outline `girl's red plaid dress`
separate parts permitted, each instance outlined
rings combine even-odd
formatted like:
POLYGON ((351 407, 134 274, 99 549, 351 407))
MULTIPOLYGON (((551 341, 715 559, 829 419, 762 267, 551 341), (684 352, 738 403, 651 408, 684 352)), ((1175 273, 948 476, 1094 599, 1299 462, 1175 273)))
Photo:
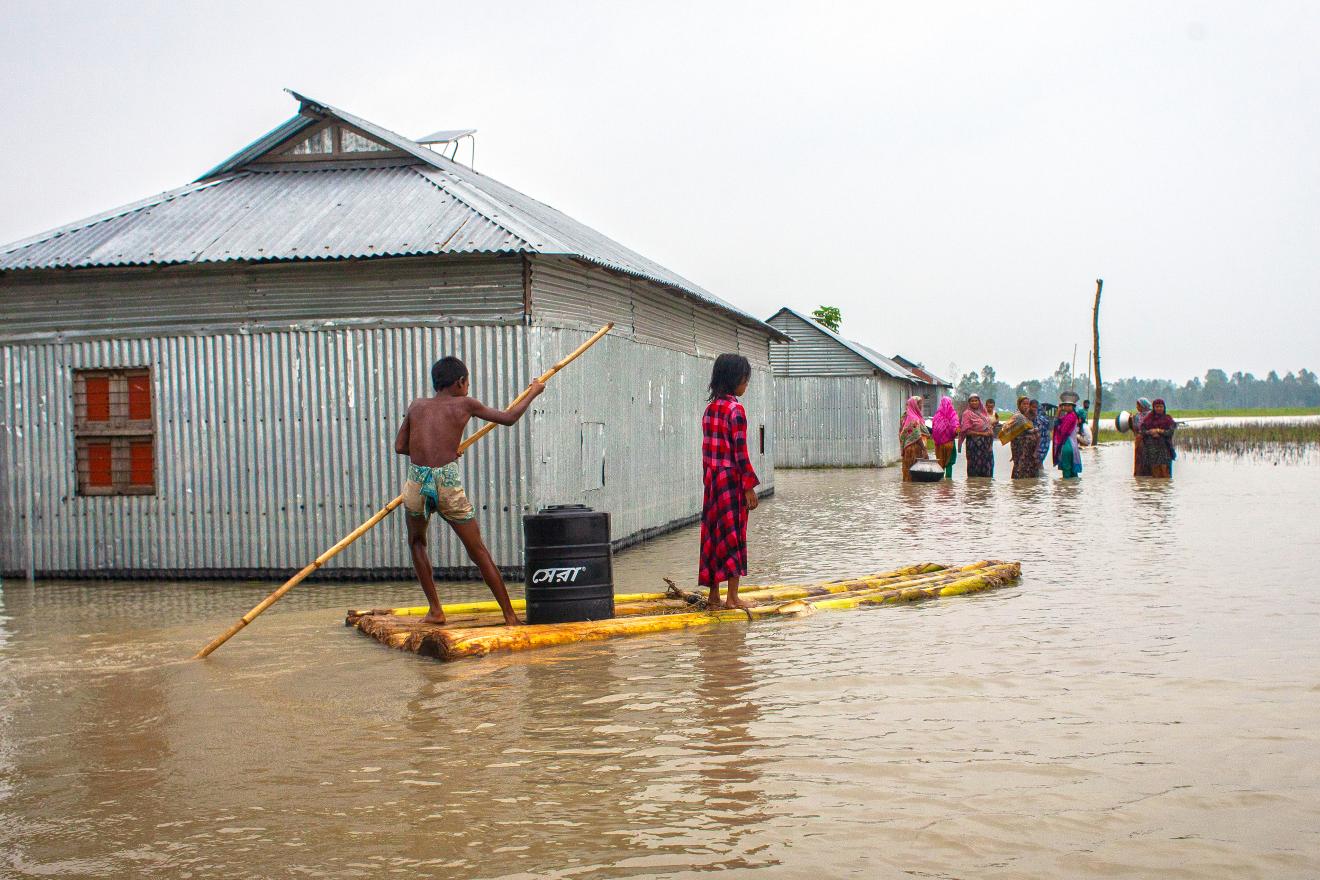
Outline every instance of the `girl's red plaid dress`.
POLYGON ((709 402, 703 417, 703 445, 704 487, 698 584, 709 587, 747 573, 746 529, 748 514, 746 491, 760 484, 747 451, 747 420, 743 407, 733 395, 724 395, 709 402))

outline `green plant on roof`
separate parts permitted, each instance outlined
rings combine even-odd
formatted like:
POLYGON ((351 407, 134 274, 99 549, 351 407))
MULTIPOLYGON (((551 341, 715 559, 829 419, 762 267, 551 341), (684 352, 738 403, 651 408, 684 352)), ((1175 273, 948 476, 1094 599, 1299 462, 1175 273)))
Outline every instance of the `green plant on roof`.
POLYGON ((835 332, 839 331, 842 318, 840 309, 836 307, 821 305, 811 315, 817 322, 835 332))

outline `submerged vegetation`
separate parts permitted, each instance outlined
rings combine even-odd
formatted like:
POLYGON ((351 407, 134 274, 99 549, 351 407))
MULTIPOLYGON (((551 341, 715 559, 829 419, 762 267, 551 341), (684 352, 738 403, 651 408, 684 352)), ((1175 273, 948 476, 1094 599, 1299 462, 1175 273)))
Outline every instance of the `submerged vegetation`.
MULTIPOLYGON (((1191 454, 1246 456, 1295 461, 1307 458, 1320 450, 1320 422, 1258 421, 1227 425, 1210 425, 1181 428, 1176 435, 1176 445, 1179 451, 1191 454)), ((1109 430, 1101 430, 1099 439, 1101 443, 1130 441, 1132 435, 1109 430)))
MULTIPOLYGON (((1240 409, 1180 409, 1172 413, 1177 419, 1229 417, 1233 418, 1272 417, 1292 417, 1320 415, 1320 407, 1299 407, 1259 407, 1240 409)), ((1112 423, 1117 414, 1117 410, 1106 410, 1100 414, 1102 421, 1107 420, 1112 423)), ((1134 402, 1122 408, 1133 412, 1136 407, 1134 402)))

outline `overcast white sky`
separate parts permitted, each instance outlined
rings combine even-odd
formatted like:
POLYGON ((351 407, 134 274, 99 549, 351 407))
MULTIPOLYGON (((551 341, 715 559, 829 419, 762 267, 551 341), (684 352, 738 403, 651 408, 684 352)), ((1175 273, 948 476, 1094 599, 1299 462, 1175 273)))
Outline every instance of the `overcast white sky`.
POLYGON ((887 353, 903 352, 940 372, 992 364, 1009 381, 1041 376, 1089 345, 1094 279, 1105 278, 1102 329, 1104 375, 1186 378, 1212 366, 1255 371, 1320 368, 1320 89, 1320 3, 971 3, 469 3, 23 3, 5 0, 0 55, 5 110, 0 120, 0 241, 6 242, 185 183, 295 112, 286 85, 414 138, 437 128, 477 127, 476 168, 564 211, 762 318, 786 304, 807 311, 824 302, 844 310, 843 333, 887 353))

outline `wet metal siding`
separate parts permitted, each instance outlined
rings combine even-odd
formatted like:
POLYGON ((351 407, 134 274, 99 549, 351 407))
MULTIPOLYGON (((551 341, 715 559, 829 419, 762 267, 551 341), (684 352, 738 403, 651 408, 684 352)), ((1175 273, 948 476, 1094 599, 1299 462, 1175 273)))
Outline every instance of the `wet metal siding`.
POLYGON ((876 378, 864 376, 844 377, 777 377, 775 389, 775 416, 778 428, 776 448, 776 465, 780 467, 877 466, 889 463, 884 454, 881 433, 880 397, 876 378))
POLYGON ((744 354, 754 367, 767 368, 771 364, 768 337, 765 330, 740 323, 726 312, 695 301, 673 290, 643 279, 633 278, 567 258, 537 256, 531 259, 532 308, 530 317, 533 324, 593 330, 608 321, 615 321, 614 335, 626 336, 638 342, 711 359, 724 351, 744 354))
POLYGON ((792 338, 792 343, 772 346, 770 355, 776 376, 854 376, 871 374, 876 368, 864 359, 819 331, 787 313, 781 313, 772 318, 769 323, 792 338))
POLYGON ((911 383, 899 381, 887 376, 879 375, 877 379, 878 410, 880 415, 879 430, 879 444, 881 452, 881 465, 887 465, 901 461, 901 448, 898 437, 908 397, 914 393, 914 387, 911 383))
POLYGON ((54 272, 9 272, 0 277, 1 341, 36 340, 60 333, 76 335, 161 335, 163 331, 192 332, 333 323, 521 323, 523 319, 522 258, 508 257, 430 257, 381 260, 233 266, 74 270, 54 272))
POLYGON ((770 356, 776 377, 775 422, 779 429, 776 444, 776 465, 782 467, 883 466, 899 461, 898 431, 904 405, 914 385, 891 375, 786 310, 771 318, 769 323, 794 339, 787 345, 771 345, 770 356))
MULTIPOLYGON (((490 401, 510 401, 528 382, 525 326, 466 326, 462 327, 383 327, 71 341, 0 346, 0 514, 0 569, 14 575, 29 566, 27 535, 32 534, 32 563, 37 572, 56 575, 288 573, 304 565, 397 494, 405 472, 404 459, 393 452, 394 433, 411 399, 428 393, 429 365, 442 353, 456 353, 471 366, 476 394, 490 401), (152 369, 157 491, 154 496, 86 497, 76 496, 71 369, 146 365, 152 369)), ((488 544, 500 566, 521 566, 521 514, 531 498, 526 459, 528 427, 499 428, 462 458, 463 472, 488 544)), ((402 513, 396 513, 326 565, 327 572, 406 573, 410 569, 402 513)), ((447 529, 433 527, 432 554, 439 569, 468 569, 466 555, 447 529)))
MULTIPOLYGON (((709 358, 640 343, 612 334, 600 342, 573 368, 557 376, 534 405, 531 416, 531 467, 536 505, 581 503, 610 513, 613 539, 623 542, 656 533, 692 520, 699 514, 702 500, 701 421, 712 362, 709 358), (601 463, 593 438, 604 433, 603 485, 598 476, 601 463)), ((773 377, 766 367, 755 368, 748 392, 743 401, 749 420, 749 447, 764 491, 773 487, 773 377), (760 427, 765 426, 766 455, 760 451, 760 427)), ((533 325, 528 331, 532 373, 545 369, 587 338, 587 330, 533 325)))
POLYGON ((533 374, 548 367, 610 319, 616 328, 575 367, 557 376, 533 407, 531 464, 536 505, 582 503, 610 512, 613 538, 623 542, 655 534, 691 520, 700 513, 702 495, 701 426, 713 357, 724 352, 742 352, 753 365, 753 377, 743 402, 749 418, 749 447, 764 490, 772 489, 775 431, 772 407, 774 378, 769 369, 769 337, 765 330, 742 326, 729 315, 655 284, 568 259, 540 257, 532 258, 529 354, 533 374), (594 437, 603 436, 603 482, 598 478, 602 465, 594 437))

